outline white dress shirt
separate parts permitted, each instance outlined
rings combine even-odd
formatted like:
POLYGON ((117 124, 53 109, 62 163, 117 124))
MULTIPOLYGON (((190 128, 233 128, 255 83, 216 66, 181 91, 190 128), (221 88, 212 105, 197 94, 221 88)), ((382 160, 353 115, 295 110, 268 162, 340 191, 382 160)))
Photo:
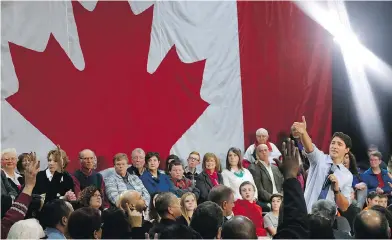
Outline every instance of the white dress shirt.
MULTIPOLYGON (((308 213, 311 213, 311 209, 313 204, 318 200, 322 187, 330 169, 333 163, 332 159, 329 155, 325 154, 321 151, 314 145, 314 151, 307 154, 310 164, 310 168, 309 168, 305 191, 304 195, 307 207, 308 213)), ((352 185, 353 177, 351 173, 343 164, 339 164, 333 174, 335 175, 338 181, 341 192, 351 204, 351 199, 350 197, 352 189, 352 185)), ((332 189, 330 186, 326 199, 335 202, 335 197, 332 189)))

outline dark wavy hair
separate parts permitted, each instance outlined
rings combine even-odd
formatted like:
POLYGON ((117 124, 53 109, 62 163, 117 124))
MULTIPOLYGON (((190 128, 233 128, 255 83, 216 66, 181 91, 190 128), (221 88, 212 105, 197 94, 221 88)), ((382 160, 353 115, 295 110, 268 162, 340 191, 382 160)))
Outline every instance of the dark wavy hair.
POLYGON ((28 153, 23 153, 18 156, 17 166, 17 170, 18 170, 20 174, 24 174, 24 169, 25 171, 23 164, 23 160, 27 157, 28 159, 29 155, 28 153))
POLYGON ((149 219, 150 221, 155 220, 155 222, 158 222, 160 218, 155 207, 153 202, 155 197, 156 196, 160 194, 160 192, 155 192, 155 193, 151 195, 149 206, 149 219))
MULTIPOLYGON (((97 186, 92 185, 87 187, 81 191, 80 195, 78 199, 81 208, 82 207, 90 207, 90 202, 91 196, 92 198, 96 191, 99 191, 101 195, 103 195, 102 194, 101 190, 96 187, 97 186)), ((100 209, 102 210, 102 204, 100 209)))

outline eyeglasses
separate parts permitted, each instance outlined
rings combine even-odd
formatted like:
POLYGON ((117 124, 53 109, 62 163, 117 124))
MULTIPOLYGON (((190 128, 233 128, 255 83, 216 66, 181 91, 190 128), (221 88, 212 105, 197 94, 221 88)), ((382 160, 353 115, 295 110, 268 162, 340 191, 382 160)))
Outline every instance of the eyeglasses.
POLYGON ((199 161, 199 159, 193 157, 189 157, 188 160, 197 161, 199 161))

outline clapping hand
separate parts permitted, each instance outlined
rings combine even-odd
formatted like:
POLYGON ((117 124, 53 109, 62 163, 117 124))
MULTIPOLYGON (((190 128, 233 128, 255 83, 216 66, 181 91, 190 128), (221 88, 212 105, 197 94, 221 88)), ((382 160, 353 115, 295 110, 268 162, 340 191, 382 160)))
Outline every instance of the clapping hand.
POLYGON ((292 178, 296 178, 300 167, 299 160, 299 152, 297 147, 295 147, 295 143, 289 139, 287 139, 282 145, 282 161, 277 160, 279 159, 274 159, 274 160, 281 171, 285 179, 292 178))

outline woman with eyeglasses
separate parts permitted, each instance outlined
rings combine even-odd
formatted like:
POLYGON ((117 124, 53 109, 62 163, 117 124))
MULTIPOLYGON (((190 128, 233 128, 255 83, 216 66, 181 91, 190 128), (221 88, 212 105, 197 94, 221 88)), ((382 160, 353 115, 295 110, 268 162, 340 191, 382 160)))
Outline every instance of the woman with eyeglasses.
POLYGON ((81 192, 79 197, 78 200, 81 207, 91 207, 99 210, 103 210, 102 207, 102 194, 100 190, 95 186, 92 185, 92 186, 87 187, 81 192))
MULTIPOLYGON (((225 185, 233 190, 234 194, 235 201, 242 198, 239 190, 242 183, 248 181, 255 186, 254 180, 252 175, 247 168, 243 168, 242 163, 242 159, 241 150, 237 148, 233 147, 228 150, 226 161, 226 169, 222 170, 223 184, 225 185)), ((258 198, 257 189, 254 196, 256 200, 258 198)))

